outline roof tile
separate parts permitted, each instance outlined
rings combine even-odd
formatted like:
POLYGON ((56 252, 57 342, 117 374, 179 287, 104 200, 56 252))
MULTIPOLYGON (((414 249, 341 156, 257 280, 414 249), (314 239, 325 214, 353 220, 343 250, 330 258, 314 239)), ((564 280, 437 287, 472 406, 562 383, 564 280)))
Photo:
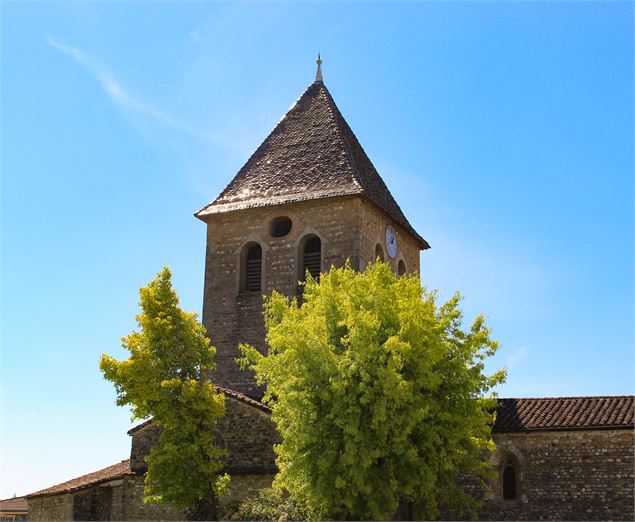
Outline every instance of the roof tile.
POLYGON ((13 497, 4 500, 0 500, 0 514, 7 513, 28 512, 28 505, 25 497, 13 497))
POLYGON ((320 80, 311 84, 218 197, 194 215, 202 219, 211 214, 249 208, 331 197, 356 195, 367 198, 385 212, 397 223, 414 235, 423 249, 429 248, 428 243, 413 229, 340 112, 326 86, 320 80))
POLYGON ((130 460, 124 460, 119 463, 59 484, 53 486, 48 488, 37 491, 26 496, 27 499, 32 498, 49 495, 68 493, 104 482, 121 478, 125 476, 134 474, 130 468, 130 460))
POLYGON ((511 398, 499 399, 499 405, 497 409, 497 415, 493 430, 499 432, 541 430, 617 428, 633 428, 635 421, 635 396, 597 396, 591 397, 520 398, 511 398))

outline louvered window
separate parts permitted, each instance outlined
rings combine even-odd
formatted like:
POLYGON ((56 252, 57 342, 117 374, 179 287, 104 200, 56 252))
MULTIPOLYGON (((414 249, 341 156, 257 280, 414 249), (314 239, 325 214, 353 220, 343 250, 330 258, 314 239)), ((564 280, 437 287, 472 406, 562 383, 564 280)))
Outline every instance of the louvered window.
POLYGON ((503 470, 502 478, 503 494, 503 500, 515 500, 517 497, 517 482, 516 469, 511 465, 506 465, 503 470))
POLYGON ((319 275, 321 270, 321 242, 318 237, 314 237, 307 241, 304 247, 303 254, 302 279, 304 279, 307 270, 314 279, 319 279, 319 275))
POLYGON ((254 245, 249 248, 246 255, 245 268, 244 290, 247 292, 257 292, 261 290, 262 260, 262 249, 260 245, 254 245))
POLYGON ((382 248, 380 244, 377 244, 375 250, 375 257, 374 261, 380 260, 378 261, 384 262, 384 253, 382 248))

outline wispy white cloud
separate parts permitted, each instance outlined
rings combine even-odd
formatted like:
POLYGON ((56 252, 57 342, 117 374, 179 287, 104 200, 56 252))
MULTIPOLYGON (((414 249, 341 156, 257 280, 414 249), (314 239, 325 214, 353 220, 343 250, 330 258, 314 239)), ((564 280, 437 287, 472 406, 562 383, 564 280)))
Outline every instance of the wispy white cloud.
POLYGON ((518 362, 526 356, 529 350, 529 345, 521 345, 518 349, 507 358, 506 362, 506 366, 508 369, 516 366, 518 362))
POLYGON ((217 136, 191 126, 142 101, 128 92, 110 70, 98 60, 80 49, 65 44, 50 36, 45 35, 48 44, 80 64, 96 78, 103 89, 115 105, 129 115, 135 117, 141 116, 155 124, 161 125, 202 140, 213 142, 220 141, 217 136))

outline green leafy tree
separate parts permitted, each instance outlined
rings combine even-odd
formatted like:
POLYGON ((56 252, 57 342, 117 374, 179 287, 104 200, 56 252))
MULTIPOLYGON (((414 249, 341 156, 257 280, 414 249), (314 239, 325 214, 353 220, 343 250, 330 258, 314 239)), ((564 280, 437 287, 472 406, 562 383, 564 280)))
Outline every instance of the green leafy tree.
POLYGON ((255 496, 247 498, 225 514, 228 520, 243 521, 273 521, 282 522, 291 521, 322 520, 325 518, 321 514, 310 510, 306 504, 298 502, 293 499, 287 494, 275 489, 270 488, 266 488, 259 491, 255 496))
POLYGON ((169 503, 179 508, 188 510, 192 519, 215 519, 215 499, 229 480, 227 476, 218 476, 223 464, 223 451, 215 445, 214 433, 217 420, 224 415, 224 396, 217 392, 207 377, 207 371, 214 367, 215 349, 211 347, 203 326, 198 320, 195 313, 187 313, 180 309, 178 296, 172 287, 170 270, 166 267, 145 287, 140 289, 140 314, 135 317, 140 328, 122 339, 122 347, 130 353, 129 359, 119 361, 105 353, 100 359, 100 368, 106 379, 114 383, 117 394, 117 404, 131 406, 133 420, 152 417, 155 424, 161 428, 160 440, 147 457, 148 469, 145 479, 146 501, 169 503))
POLYGON ((283 441, 276 447, 278 472, 274 485, 291 493, 292 497, 307 504, 311 510, 339 519, 388 519, 403 501, 407 501, 413 517, 431 518, 437 516, 440 504, 474 510, 479 504, 456 485, 456 476, 464 474, 485 479, 489 470, 483 458, 484 451, 493 449, 490 433, 495 399, 484 398, 493 386, 504 381, 503 370, 489 376, 484 373, 484 360, 498 349, 480 315, 468 331, 463 329, 458 294, 446 303, 437 306, 436 295, 422 287, 417 275, 397 277, 385 263, 374 263, 362 274, 348 267, 329 271, 317 282, 309 278, 305 286, 302 306, 275 292, 266 302, 265 317, 269 350, 265 357, 249 346, 242 346, 245 365, 253 366, 259 382, 267 386, 266 400, 283 441))

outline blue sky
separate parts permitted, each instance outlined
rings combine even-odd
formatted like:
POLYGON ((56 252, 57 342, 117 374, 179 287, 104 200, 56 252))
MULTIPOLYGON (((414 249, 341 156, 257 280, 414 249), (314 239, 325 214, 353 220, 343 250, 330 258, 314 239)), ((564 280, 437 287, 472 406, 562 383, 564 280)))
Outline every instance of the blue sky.
POLYGON ((489 368, 509 367, 508 383, 498 391, 505 396, 633 394, 633 4, 628 2, 340 3, 214 3, 194 2, 30 3, 4 2, 2 8, 1 120, 2 218, 2 464, 0 497, 28 493, 123 460, 129 455, 129 411, 115 406, 114 388, 99 375, 98 360, 101 352, 123 357, 119 339, 135 327, 137 291, 165 265, 171 266, 184 309, 201 311, 206 227, 191 214, 215 197, 314 78, 316 52, 322 52, 325 82, 339 107, 413 225, 433 246, 421 258, 422 278, 445 298, 460 290, 467 320, 483 311, 502 347, 489 368))

